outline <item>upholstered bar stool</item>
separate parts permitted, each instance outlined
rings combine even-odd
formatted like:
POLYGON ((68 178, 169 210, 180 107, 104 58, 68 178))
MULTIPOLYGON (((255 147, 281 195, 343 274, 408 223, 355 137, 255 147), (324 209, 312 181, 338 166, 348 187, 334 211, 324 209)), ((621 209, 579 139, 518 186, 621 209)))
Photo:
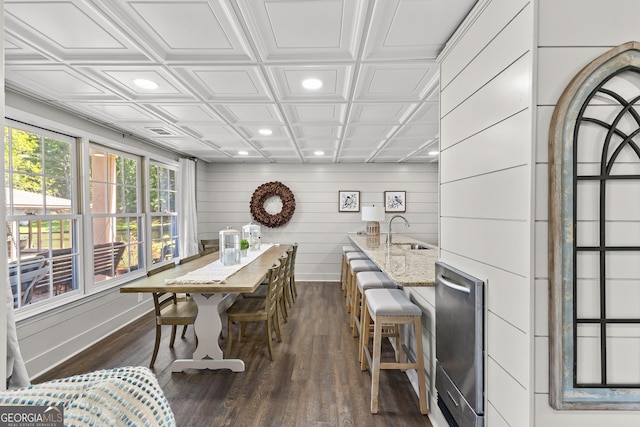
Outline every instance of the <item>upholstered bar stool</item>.
MULTIPOLYGON (((354 306, 356 283, 356 275, 361 272, 368 271, 378 271, 380 270, 376 264, 368 258, 366 259, 355 259, 349 261, 349 274, 347 284, 347 312, 350 313, 359 307, 354 306)), ((350 316, 350 325, 353 329, 352 316, 350 316)))
POLYGON ((347 292, 349 279, 351 274, 350 269, 350 261, 358 259, 363 260, 361 259, 367 260, 369 259, 367 255, 360 251, 350 252, 344 253, 343 257, 344 261, 342 274, 341 278, 342 282, 342 286, 343 296, 347 298, 347 292))
MULTIPOLYGON (((369 328, 362 329, 364 343, 362 347, 365 357, 362 358, 361 365, 362 370, 369 368, 372 376, 371 395, 371 413, 378 413, 379 378, 381 369, 416 369, 419 391, 420 410, 422 414, 427 414, 426 390, 422 342, 421 319, 422 312, 420 308, 411 302, 402 289, 370 289, 365 291, 367 308, 364 314, 363 324, 368 324, 371 318, 374 324, 373 347, 373 357, 368 348, 370 336, 369 328), (383 330, 383 325, 400 325, 402 324, 413 324, 414 328, 416 350, 416 362, 412 363, 399 360, 392 362, 381 362, 381 350, 383 330)), ((402 354, 401 348, 396 350, 402 354)), ((406 356, 401 358, 406 360, 406 356)))
MULTIPOLYGON (((366 302, 365 291, 371 289, 379 289, 383 288, 392 289, 396 289, 401 288, 397 284, 384 273, 380 271, 365 271, 357 274, 356 279, 356 283, 357 289, 355 303, 356 310, 352 310, 352 314, 355 326, 353 333, 354 338, 359 332, 360 336, 359 355, 358 361, 362 361, 363 355, 362 349, 363 341, 363 336, 362 328, 371 326, 362 322, 366 308, 366 302)), ((391 337, 396 335, 387 335, 391 337)))

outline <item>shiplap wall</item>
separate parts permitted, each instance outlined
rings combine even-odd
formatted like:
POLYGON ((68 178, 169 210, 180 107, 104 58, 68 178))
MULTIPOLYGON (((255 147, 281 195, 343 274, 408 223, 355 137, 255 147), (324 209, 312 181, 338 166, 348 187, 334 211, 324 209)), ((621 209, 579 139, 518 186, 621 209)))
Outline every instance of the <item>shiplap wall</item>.
MULTIPOLYGON (((364 230, 365 223, 361 221, 361 213, 338 212, 338 190, 360 190, 361 207, 382 204, 384 191, 406 191, 407 209, 402 215, 411 223, 409 228, 398 222, 394 222, 394 232, 405 234, 429 243, 437 244, 437 219, 438 205, 437 164, 218 164, 198 162, 197 179, 198 234, 200 239, 217 238, 219 231, 229 226, 238 230, 250 221, 249 201, 256 188, 267 182, 278 181, 290 188, 296 198, 296 208, 292 219, 282 227, 274 228, 261 227, 263 242, 298 242, 299 246, 296 264, 296 275, 299 281, 339 281, 342 245, 350 244, 346 233, 364 230)), ((387 232, 387 223, 381 223, 382 232, 387 232)), ((387 222, 393 214, 386 214, 387 222)))
MULTIPOLYGON (((611 48, 631 40, 640 41, 640 32, 637 21, 640 14, 640 2, 632 0, 610 0, 605 2, 596 0, 540 0, 538 4, 537 131, 536 152, 535 257, 535 426, 558 427, 640 426, 640 411, 555 411, 549 406, 548 355, 548 190, 548 133, 551 117, 557 101, 570 80, 587 64, 611 48)), ((615 308, 638 311, 638 295, 632 291, 617 300, 620 304, 615 308)), ((628 355, 637 354, 637 339, 617 339, 619 353, 624 354, 626 346, 628 355)), ((598 217, 598 212, 590 212, 582 205, 583 218, 598 217)), ((637 355, 631 365, 633 371, 637 377, 637 355)), ((636 276, 637 266, 635 262, 627 268, 636 276)), ((625 363, 618 363, 619 373, 626 369, 625 363)), ((616 272, 616 277, 625 277, 624 269, 616 272)), ((629 207, 627 199, 624 207, 629 207)))
POLYGON ((441 150, 440 173, 441 213, 440 245, 442 261, 486 281, 486 304, 485 413, 487 426, 526 426, 532 424, 532 379, 533 317, 531 311, 533 295, 533 274, 532 263, 533 231, 532 216, 533 136, 532 87, 534 8, 530 1, 518 0, 479 1, 441 56, 441 150))

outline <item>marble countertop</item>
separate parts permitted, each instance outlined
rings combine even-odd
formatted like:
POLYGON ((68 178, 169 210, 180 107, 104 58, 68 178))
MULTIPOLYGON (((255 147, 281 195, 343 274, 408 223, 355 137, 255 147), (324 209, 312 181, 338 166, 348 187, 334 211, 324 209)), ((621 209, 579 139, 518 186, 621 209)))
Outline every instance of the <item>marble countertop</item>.
POLYGON ((387 242, 387 233, 382 233, 378 236, 369 236, 362 234, 348 233, 348 236, 355 246, 359 248, 385 273, 398 284, 405 286, 435 286, 435 263, 438 258, 439 251, 437 246, 430 245, 404 235, 392 233, 392 243, 388 249, 387 242), (430 249, 410 249, 410 244, 422 244, 430 249))

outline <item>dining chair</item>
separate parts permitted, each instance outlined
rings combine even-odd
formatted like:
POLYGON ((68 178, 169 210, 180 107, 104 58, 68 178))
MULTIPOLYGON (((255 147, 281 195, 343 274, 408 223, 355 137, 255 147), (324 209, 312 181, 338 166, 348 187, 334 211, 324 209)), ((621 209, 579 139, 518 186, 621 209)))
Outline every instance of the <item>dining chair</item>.
POLYGON ((228 342, 227 346, 226 357, 230 357, 233 339, 232 327, 234 322, 240 323, 240 330, 239 339, 245 335, 245 330, 246 322, 253 321, 264 321, 266 324, 266 335, 268 348, 271 361, 273 361, 274 357, 272 341, 272 326, 275 330, 276 336, 278 342, 282 341, 282 335, 278 312, 278 287, 281 287, 284 280, 283 271, 284 264, 286 260, 283 255, 274 266, 270 268, 267 274, 268 281, 266 298, 239 298, 234 303, 227 311, 228 335, 228 342))
MULTIPOLYGON (((297 295, 297 291, 295 291, 295 278, 293 277, 294 271, 295 254, 297 249, 297 242, 284 253, 287 255, 287 264, 282 267, 283 271, 283 282, 282 287, 278 293, 279 311, 284 323, 286 323, 289 315, 287 305, 292 308, 292 301, 295 301, 295 295, 297 295), (296 293, 292 293, 291 289, 293 289, 296 293)), ((265 298, 268 285, 268 280, 265 279, 257 290, 251 293, 242 293, 243 298, 265 298)))
POLYGON ((200 251, 202 255, 208 254, 217 251, 219 248, 219 239, 201 239, 200 242, 200 247, 201 251, 200 251))
POLYGON ((175 263, 171 263, 165 264, 158 267, 153 268, 147 271, 147 276, 150 277, 161 272, 171 269, 175 268, 175 263))
POLYGON ((285 285, 288 289, 289 294, 291 299, 291 303, 295 302, 297 295, 297 291, 295 277, 295 266, 298 247, 297 243, 292 244, 292 251, 290 255, 290 266, 287 279, 286 280, 285 285))
MULTIPOLYGON (((187 326, 194 323, 198 313, 198 308, 196 303, 190 296, 180 297, 175 293, 167 292, 154 292, 153 296, 156 325, 156 335, 153 353, 150 364, 150 368, 153 368, 158 352, 161 339, 161 330, 163 325, 171 325, 172 329, 170 343, 169 347, 173 349, 178 325, 183 325, 183 329, 181 337, 185 337, 187 326)), ((197 335, 196 337, 196 346, 197 344, 197 335)))
POLYGON ((183 258, 180 259, 179 264, 181 265, 192 261, 197 259, 201 258, 202 255, 200 253, 196 253, 196 254, 183 258))

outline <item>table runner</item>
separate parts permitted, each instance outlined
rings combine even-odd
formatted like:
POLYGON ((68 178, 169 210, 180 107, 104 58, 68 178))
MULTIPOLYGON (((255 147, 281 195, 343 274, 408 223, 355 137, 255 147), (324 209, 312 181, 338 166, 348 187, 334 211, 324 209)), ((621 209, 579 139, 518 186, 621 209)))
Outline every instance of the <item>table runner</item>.
POLYGON ((241 258, 241 262, 238 264, 224 266, 219 259, 203 267, 176 278, 164 280, 166 284, 192 283, 200 283, 204 284, 217 283, 224 283, 225 279, 256 259, 275 244, 261 244, 260 250, 255 250, 247 251, 247 256, 241 258))

